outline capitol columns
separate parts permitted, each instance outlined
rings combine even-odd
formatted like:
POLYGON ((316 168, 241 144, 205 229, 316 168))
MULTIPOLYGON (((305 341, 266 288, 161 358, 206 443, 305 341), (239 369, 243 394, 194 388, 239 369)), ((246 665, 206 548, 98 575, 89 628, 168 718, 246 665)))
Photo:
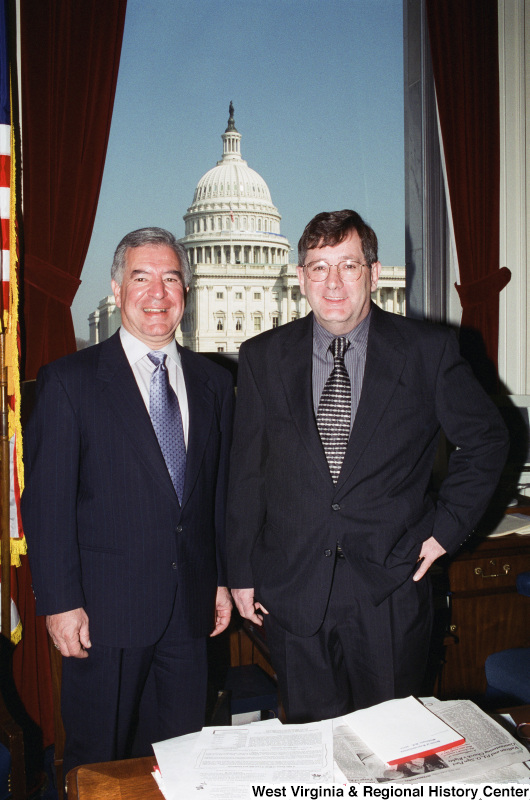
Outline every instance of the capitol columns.
POLYGON ((251 318, 250 313, 250 305, 249 300, 251 291, 253 287, 250 285, 245 285, 245 306, 244 327, 244 331, 245 337, 252 335, 248 328, 249 322, 251 318))

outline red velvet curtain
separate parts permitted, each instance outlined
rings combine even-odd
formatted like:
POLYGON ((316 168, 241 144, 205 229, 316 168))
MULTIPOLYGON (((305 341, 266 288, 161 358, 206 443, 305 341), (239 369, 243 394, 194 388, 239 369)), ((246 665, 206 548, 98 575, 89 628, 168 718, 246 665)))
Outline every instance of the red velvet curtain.
POLYGON ((426 0, 426 6, 434 75, 461 283, 457 287, 462 307, 462 329, 472 329, 482 337, 488 359, 498 368, 499 294, 509 281, 512 273, 505 267, 499 269, 499 204, 500 170, 498 36, 497 0, 426 0))
POLYGON ((23 253, 25 338, 26 352, 24 377, 28 380, 35 377, 41 365, 76 350, 70 307, 80 282, 79 278, 90 241, 103 172, 119 65, 126 6, 125 0, 24 0, 21 5, 24 249, 23 253))
MULTIPOLYGON (((20 5, 22 99, 23 208, 22 265, 24 280, 22 295, 25 326, 25 360, 22 371, 26 379, 34 379, 41 365, 76 350, 70 307, 80 282, 79 278, 91 237, 103 172, 117 80, 127 0, 24 0, 20 5)), ((22 556, 23 565, 13 575, 13 587, 24 627, 23 639, 13 654, 13 672, 20 696, 29 715, 41 728, 45 746, 53 742, 53 713, 47 643, 44 618, 36 617, 27 558, 22 556)))

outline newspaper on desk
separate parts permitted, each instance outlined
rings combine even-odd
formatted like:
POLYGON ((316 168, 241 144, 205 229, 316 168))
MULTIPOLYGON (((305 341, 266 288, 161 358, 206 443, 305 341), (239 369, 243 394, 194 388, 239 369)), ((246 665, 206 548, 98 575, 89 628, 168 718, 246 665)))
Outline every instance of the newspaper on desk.
POLYGON ((469 700, 442 701, 431 698, 423 700, 424 705, 450 726, 461 733, 467 739, 464 744, 443 752, 410 761, 391 768, 375 756, 358 736, 347 726, 347 716, 333 720, 333 744, 336 769, 334 781, 381 783, 391 781, 420 782, 503 782, 530 781, 530 769, 523 763, 529 759, 529 751, 507 731, 469 700))
POLYGON ((410 761, 392 768, 377 758, 347 724, 347 717, 304 725, 283 725, 276 719, 243 726, 205 728, 199 733, 180 737, 153 745, 161 775, 158 782, 166 800, 236 800, 248 798, 250 784, 370 783, 401 782, 432 782, 501 783, 530 782, 530 765, 523 763, 529 759, 529 751, 507 731, 470 701, 440 701, 430 698, 422 701, 434 713, 466 738, 465 744, 443 752, 410 761))

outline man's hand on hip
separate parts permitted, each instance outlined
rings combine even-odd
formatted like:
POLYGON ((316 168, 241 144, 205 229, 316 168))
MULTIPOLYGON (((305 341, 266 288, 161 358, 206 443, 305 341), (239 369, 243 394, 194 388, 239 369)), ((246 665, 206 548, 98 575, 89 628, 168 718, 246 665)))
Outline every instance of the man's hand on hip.
POLYGON ((269 613, 259 602, 255 602, 254 597, 254 588, 246 589, 232 589, 232 594, 237 608, 241 616, 247 619, 260 627, 263 623, 263 617, 257 613, 259 609, 265 614, 269 613))
POLYGON ((89 618, 82 607, 65 612, 46 616, 47 629, 56 648, 66 657, 72 656, 78 658, 84 658, 88 657, 87 649, 91 647, 89 635, 89 618))
POLYGON ((230 621, 232 606, 232 600, 229 590, 225 587, 218 587, 217 589, 215 613, 215 625, 214 629, 210 635, 212 637, 217 635, 226 629, 230 621))
POLYGON ((419 581, 427 572, 434 561, 446 553, 445 549, 439 544, 435 538, 431 536, 428 540, 424 541, 419 555, 418 562, 421 562, 413 577, 413 581, 419 581))

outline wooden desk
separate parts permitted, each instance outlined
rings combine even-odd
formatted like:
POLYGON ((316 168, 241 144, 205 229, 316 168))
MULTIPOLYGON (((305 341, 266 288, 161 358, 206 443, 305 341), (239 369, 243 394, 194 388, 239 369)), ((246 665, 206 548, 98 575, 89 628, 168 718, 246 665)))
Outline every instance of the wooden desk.
POLYGON ((69 772, 67 778, 67 792, 68 800, 161 800, 163 797, 151 773, 156 762, 154 755, 149 757, 88 765, 77 767, 69 772))
POLYGON ((510 535, 493 539, 470 540, 450 563, 448 568, 449 594, 449 636, 446 640, 445 659, 437 694, 441 699, 462 698, 478 698, 487 689, 484 666, 487 655, 508 648, 530 646, 530 598, 519 595, 514 582, 518 573, 530 570, 530 537, 510 535))
POLYGON ((514 720, 515 724, 520 724, 526 722, 530 722, 530 705, 523 705, 521 706, 508 708, 499 710, 498 713, 503 713, 510 714, 514 720))

